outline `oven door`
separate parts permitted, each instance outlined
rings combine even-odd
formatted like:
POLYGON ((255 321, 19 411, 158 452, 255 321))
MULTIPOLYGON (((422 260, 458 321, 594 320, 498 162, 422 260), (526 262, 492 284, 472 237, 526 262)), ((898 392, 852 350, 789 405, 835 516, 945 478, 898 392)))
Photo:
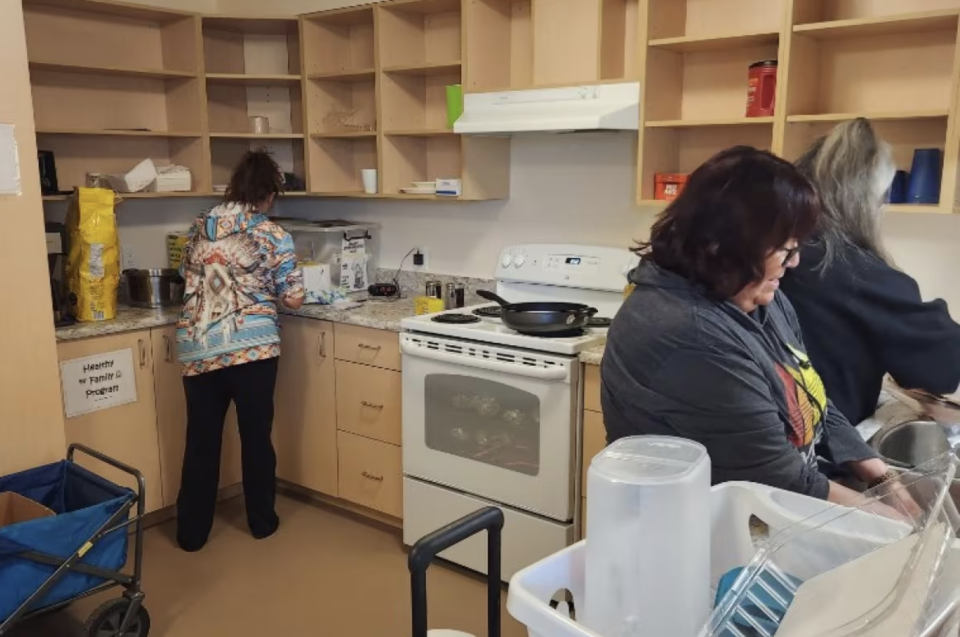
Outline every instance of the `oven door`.
POLYGON ((572 519, 574 491, 573 481, 579 378, 579 365, 576 359, 425 335, 405 333, 400 336, 403 361, 403 469, 405 474, 563 521, 572 519))

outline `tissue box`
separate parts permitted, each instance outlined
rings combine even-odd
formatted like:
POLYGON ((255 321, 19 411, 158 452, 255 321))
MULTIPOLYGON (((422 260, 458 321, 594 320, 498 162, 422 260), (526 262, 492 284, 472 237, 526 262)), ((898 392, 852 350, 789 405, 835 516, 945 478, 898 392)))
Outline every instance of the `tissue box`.
POLYGON ((158 174, 155 164, 149 159, 145 159, 129 171, 123 174, 107 174, 106 178, 111 187, 117 192, 122 193, 132 193, 144 191, 156 181, 158 174))
POLYGON ((173 165, 158 167, 155 188, 155 192, 189 192, 192 187, 192 176, 189 169, 182 166, 173 165))
POLYGON ((436 194, 446 196, 461 196, 462 192, 462 180, 458 179, 436 179, 436 194))

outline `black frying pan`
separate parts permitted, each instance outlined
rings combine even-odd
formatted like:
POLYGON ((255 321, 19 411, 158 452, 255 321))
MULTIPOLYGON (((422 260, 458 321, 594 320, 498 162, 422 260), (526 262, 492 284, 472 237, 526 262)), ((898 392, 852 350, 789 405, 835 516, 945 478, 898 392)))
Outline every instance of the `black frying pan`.
POLYGON ((493 301, 501 305, 502 309, 501 319, 507 327, 523 334, 542 335, 566 332, 583 328, 587 325, 589 319, 597 313, 597 309, 582 304, 559 302, 538 302, 510 303, 501 297, 489 291, 478 290, 477 294, 483 298, 493 301))

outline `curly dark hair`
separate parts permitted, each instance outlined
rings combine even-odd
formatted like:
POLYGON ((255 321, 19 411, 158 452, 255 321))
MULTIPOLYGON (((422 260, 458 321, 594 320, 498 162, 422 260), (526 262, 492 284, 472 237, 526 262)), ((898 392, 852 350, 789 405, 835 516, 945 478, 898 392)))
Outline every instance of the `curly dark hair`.
POLYGON ((766 257, 792 239, 804 240, 815 230, 820 210, 820 201, 812 184, 790 163, 768 152, 745 146, 737 146, 719 152, 695 170, 679 196, 665 210, 652 227, 650 240, 639 244, 634 251, 642 257, 705 288, 710 295, 719 300, 728 300, 749 284, 764 277, 766 257))
POLYGON ((249 151, 244 154, 234 169, 224 196, 226 202, 234 202, 254 206, 258 206, 266 202, 272 197, 280 196, 284 190, 284 178, 280 168, 269 152, 262 150, 249 151))

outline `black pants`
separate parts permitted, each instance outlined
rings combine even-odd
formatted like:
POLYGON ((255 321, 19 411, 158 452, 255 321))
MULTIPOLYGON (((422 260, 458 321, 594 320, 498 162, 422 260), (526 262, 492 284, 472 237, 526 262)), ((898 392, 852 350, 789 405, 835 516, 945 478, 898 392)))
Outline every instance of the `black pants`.
POLYGON ((183 379, 186 397, 188 423, 181 486, 177 502, 178 523, 177 541, 184 550, 199 550, 206 542, 212 527, 218 490, 224 421, 231 401, 235 403, 241 441, 243 484, 248 524, 254 537, 266 537, 275 531, 279 523, 275 508, 276 491, 275 487, 276 457, 271 438, 278 359, 274 358, 225 368, 183 379))

